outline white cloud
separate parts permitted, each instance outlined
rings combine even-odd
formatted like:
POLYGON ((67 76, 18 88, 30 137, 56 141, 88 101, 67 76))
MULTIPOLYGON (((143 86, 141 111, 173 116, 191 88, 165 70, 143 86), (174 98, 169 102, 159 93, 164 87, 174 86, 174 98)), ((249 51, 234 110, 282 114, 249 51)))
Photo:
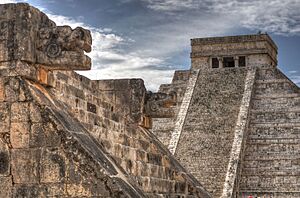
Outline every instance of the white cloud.
MULTIPOLYGON (((12 3, 16 3, 21 1, 15 0, 0 0, 0 4, 12 3)), ((25 0, 24 0, 24 2, 28 2, 25 0)))
POLYGON ((292 71, 288 71, 289 76, 291 80, 299 86, 300 86, 300 71, 290 70, 292 71))
POLYGON ((93 40, 92 52, 88 54, 92 59, 92 70, 77 72, 88 77, 93 80, 100 79, 129 78, 143 78, 148 89, 156 90, 160 84, 170 82, 174 70, 166 70, 166 71, 151 69, 146 69, 148 66, 159 65, 163 64, 163 60, 156 58, 142 55, 138 53, 127 52, 125 53, 122 49, 122 44, 132 44, 132 39, 126 39, 116 34, 112 33, 112 30, 106 28, 102 29, 87 25, 82 22, 66 16, 59 15, 55 15, 47 13, 50 19, 56 22, 57 25, 68 25, 73 28, 80 26, 89 29, 91 32, 93 40))
POLYGON ((214 15, 233 16, 239 19, 239 23, 235 24, 236 26, 240 25, 251 30, 258 30, 275 33, 280 35, 284 34, 293 35, 300 35, 300 0, 229 0, 188 0, 184 1, 180 0, 140 0, 146 2, 148 7, 154 10, 169 13, 176 11, 199 10, 199 12, 208 12, 214 15))
POLYGON ((155 10, 166 11, 177 11, 182 9, 193 8, 194 5, 195 7, 196 2, 193 0, 141 0, 143 1, 147 3, 148 3, 148 7, 155 10))
POLYGON ((294 74, 298 73, 298 71, 292 70, 293 71, 288 71, 289 74, 294 74))
POLYGON ((300 75, 292 75, 291 78, 291 80, 299 86, 300 86, 300 75))

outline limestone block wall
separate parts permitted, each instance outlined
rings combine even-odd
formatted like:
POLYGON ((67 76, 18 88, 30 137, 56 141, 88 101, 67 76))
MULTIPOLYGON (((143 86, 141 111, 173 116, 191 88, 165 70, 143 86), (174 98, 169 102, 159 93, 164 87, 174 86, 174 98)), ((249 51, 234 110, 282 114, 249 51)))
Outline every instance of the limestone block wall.
POLYGON ((74 117, 76 117, 96 140, 104 146, 108 153, 112 155, 115 161, 122 166, 122 168, 136 180, 138 184, 148 196, 158 194, 166 196, 171 195, 177 195, 184 196, 189 194, 196 196, 207 196, 199 183, 180 166, 168 150, 165 150, 159 141, 154 141, 150 133, 145 129, 138 126, 141 119, 143 109, 145 89, 142 80, 134 79, 95 81, 91 81, 73 72, 59 72, 48 72, 48 79, 52 79, 48 89, 55 97, 66 105, 74 117))
POLYGON ((250 122, 246 144, 240 184, 240 190, 239 197, 244 197, 252 194, 253 196, 281 198, 291 197, 293 198, 300 197, 299 155, 300 151, 299 143, 300 121, 300 89, 276 68, 268 67, 258 68, 258 78, 255 83, 254 96, 250 113, 250 122))
POLYGON ((0 96, 0 165, 0 197, 6 198, 13 197, 146 197, 143 192, 118 164, 108 155, 103 147, 95 142, 91 136, 87 133, 85 128, 80 125, 77 120, 71 117, 66 108, 48 93, 46 89, 34 80, 37 73, 36 67, 20 62, 14 62, 10 63, 0 64, 0 96))
MULTIPOLYGON (((1 197, 15 197, 19 196, 36 197, 58 196, 79 197, 154 197, 158 196, 210 197, 198 181, 192 176, 180 165, 163 145, 147 130, 135 124, 128 124, 120 123, 122 130, 115 130, 115 125, 106 125, 106 132, 100 131, 97 136, 94 130, 89 130, 87 125, 77 119, 71 105, 71 100, 66 103, 54 95, 53 87, 49 89, 49 85, 42 85, 40 81, 39 69, 27 64, 18 63, 11 72, 9 69, 2 70, 6 65, 2 65, 0 70, 1 78, 0 88, 1 124, 0 158, 1 162, 0 171, 1 188, 0 193, 1 197), (24 71, 23 75, 19 75, 17 71, 24 71)), ((80 88, 75 92, 65 92, 68 93, 79 93, 80 88)), ((71 97, 71 94, 64 97, 71 97)))
POLYGON ((241 102, 243 95, 247 70, 246 68, 227 68, 215 70, 200 71, 198 78, 189 107, 175 154, 176 158, 200 181, 201 181, 208 191, 212 193, 213 197, 220 197, 222 192, 234 136, 234 131, 236 124, 241 102))

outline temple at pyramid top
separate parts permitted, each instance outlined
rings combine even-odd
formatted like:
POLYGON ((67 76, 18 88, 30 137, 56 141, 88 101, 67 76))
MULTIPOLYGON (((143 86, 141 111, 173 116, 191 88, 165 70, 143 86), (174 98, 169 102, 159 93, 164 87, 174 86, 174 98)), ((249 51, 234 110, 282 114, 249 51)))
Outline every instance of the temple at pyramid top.
POLYGON ((222 68, 239 67, 270 66, 277 67, 277 46, 268 34, 257 34, 253 35, 231 36, 221 37, 199 38, 191 39, 191 61, 192 69, 213 69, 222 68))

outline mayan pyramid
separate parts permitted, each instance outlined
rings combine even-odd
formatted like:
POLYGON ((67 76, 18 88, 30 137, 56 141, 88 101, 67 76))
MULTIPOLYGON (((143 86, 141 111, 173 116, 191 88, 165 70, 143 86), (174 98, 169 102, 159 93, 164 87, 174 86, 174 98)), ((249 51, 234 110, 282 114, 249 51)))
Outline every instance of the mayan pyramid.
POLYGON ((172 83, 161 85, 159 91, 163 93, 171 93, 178 92, 177 105, 173 106, 174 115, 167 118, 153 118, 153 131, 170 150, 184 167, 203 184, 206 189, 215 197, 246 197, 250 196, 283 198, 288 197, 300 197, 300 143, 300 88, 286 77, 277 67, 277 46, 267 34, 250 35, 192 39, 191 69, 184 71, 176 71, 172 83))
POLYGON ((109 197, 116 198, 123 197, 206 198, 219 197, 226 198, 247 197, 300 198, 300 192, 300 92, 299 87, 286 77, 277 67, 277 46, 267 34, 192 39, 191 70, 175 71, 172 83, 161 85, 158 93, 147 92, 143 79, 91 80, 74 72, 74 70, 90 70, 92 61, 87 55, 91 51, 92 41, 90 31, 80 27, 58 26, 39 10, 25 3, 0 4, 0 198, 23 197, 33 198, 38 197, 109 197))

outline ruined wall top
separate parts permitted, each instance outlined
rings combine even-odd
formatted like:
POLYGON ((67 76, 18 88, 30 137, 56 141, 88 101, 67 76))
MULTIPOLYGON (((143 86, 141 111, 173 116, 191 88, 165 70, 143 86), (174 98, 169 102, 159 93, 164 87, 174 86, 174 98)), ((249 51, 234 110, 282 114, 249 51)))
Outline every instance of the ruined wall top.
POLYGON ((256 34, 254 35, 248 35, 230 36, 222 37, 200 38, 191 39, 192 53, 191 51, 192 64, 192 68, 197 69, 209 69, 213 68, 236 67, 249 67, 266 65, 277 66, 277 46, 268 34, 256 34))
POLYGON ((68 26, 58 26, 43 13, 26 3, 19 3, 15 4, 0 4, 0 62, 19 61, 24 61, 31 64, 39 64, 50 69, 71 70, 83 70, 90 69, 91 65, 91 61, 89 57, 84 54, 84 52, 90 52, 91 50, 92 39, 89 30, 78 27, 73 30, 68 26))

